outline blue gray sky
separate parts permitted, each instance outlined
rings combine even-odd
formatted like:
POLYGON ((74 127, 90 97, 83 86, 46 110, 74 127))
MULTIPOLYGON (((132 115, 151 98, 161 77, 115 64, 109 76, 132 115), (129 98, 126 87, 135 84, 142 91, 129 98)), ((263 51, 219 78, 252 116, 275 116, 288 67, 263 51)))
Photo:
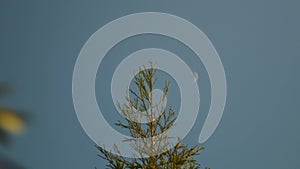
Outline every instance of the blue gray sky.
MULTIPOLYGON (((299 123, 299 93, 300 26, 300 2, 295 0, 263 0, 241 1, 237 0, 219 1, 196 0, 186 1, 175 0, 169 1, 142 1, 138 0, 126 1, 77 1, 55 1, 33 0, 24 1, 0 0, 0 82, 8 83, 14 86, 14 93, 0 100, 2 104, 30 112, 32 118, 26 134, 15 138, 12 147, 8 149, 0 147, 1 154, 11 158, 30 169, 51 169, 55 168, 70 169, 104 168, 106 162, 98 158, 94 144, 83 131, 76 117, 72 100, 72 74, 76 59, 83 45, 94 32, 107 23, 122 16, 139 12, 161 12, 173 14, 186 19, 201 29, 213 43, 219 54, 226 72, 228 87, 228 96, 223 118, 216 132, 204 145, 206 149, 197 159, 202 165, 217 169, 231 169, 300 168, 299 155, 300 148, 299 123)), ((96 82, 97 100, 109 123, 113 124, 117 116, 111 100, 109 85, 114 69, 121 60, 136 50, 153 47, 169 50, 181 57, 199 76, 198 82, 201 95, 200 111, 195 125, 183 142, 192 145, 197 144, 198 137, 209 107, 210 91, 207 74, 200 60, 185 46, 176 40, 165 37, 152 35, 141 35, 124 40, 108 53, 98 71, 96 82)), ((174 83, 169 103, 177 109, 180 101, 178 89, 174 83)), ((161 71, 159 78, 173 81, 171 77, 161 71)))

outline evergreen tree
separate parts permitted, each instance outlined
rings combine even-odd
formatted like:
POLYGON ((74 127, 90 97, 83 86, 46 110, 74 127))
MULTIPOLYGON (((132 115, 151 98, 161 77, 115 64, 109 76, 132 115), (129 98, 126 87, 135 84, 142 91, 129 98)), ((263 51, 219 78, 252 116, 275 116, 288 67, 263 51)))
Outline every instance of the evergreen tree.
POLYGON ((99 156, 108 162, 107 167, 111 169, 196 169, 200 168, 200 164, 196 161, 194 157, 199 154, 204 148, 197 145, 190 147, 182 143, 182 141, 178 138, 174 139, 178 139, 175 145, 172 145, 169 141, 171 138, 167 135, 163 133, 171 128, 176 120, 175 113, 171 107, 167 111, 164 107, 170 86, 170 84, 167 80, 166 82, 161 99, 159 103, 154 103, 154 99, 153 90, 157 79, 154 78, 156 70, 153 65, 147 70, 145 66, 141 68, 139 72, 134 78, 134 83, 137 89, 136 91, 130 88, 126 98, 126 103, 123 105, 118 104, 118 106, 125 118, 125 122, 118 121, 116 125, 129 131, 132 138, 150 138, 150 140, 137 141, 133 139, 123 140, 126 141, 130 141, 132 146, 139 154, 139 158, 125 158, 115 145, 114 149, 115 153, 108 152, 104 148, 97 146, 98 150, 102 153, 99 156), (148 122, 147 124, 141 123, 143 118, 147 118, 148 122), (169 145, 170 146, 174 147, 168 150, 169 145), (156 110, 159 112, 157 116, 156 110))

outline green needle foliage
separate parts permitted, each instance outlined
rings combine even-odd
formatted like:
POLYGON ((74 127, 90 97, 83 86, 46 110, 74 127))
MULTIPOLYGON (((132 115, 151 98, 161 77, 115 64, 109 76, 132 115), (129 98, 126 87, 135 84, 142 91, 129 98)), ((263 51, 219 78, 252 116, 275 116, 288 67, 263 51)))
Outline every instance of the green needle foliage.
POLYGON ((100 157, 108 161, 107 168, 114 169, 196 169, 200 168, 200 164, 196 161, 194 157, 199 154, 204 148, 197 145, 190 147, 182 143, 182 141, 178 138, 171 138, 164 133, 173 126, 176 119, 175 114, 171 107, 167 111, 165 107, 166 100, 170 85, 167 81, 163 91, 164 92, 159 103, 154 103, 154 96, 153 92, 156 81, 155 76, 156 68, 152 65, 150 69, 146 69, 146 67, 141 68, 138 74, 134 78, 134 82, 137 90, 130 89, 127 93, 126 102, 124 105, 118 105, 124 117, 126 117, 125 123, 118 121, 116 125, 129 131, 131 138, 123 141, 129 141, 134 149, 138 152, 139 158, 126 158, 122 156, 122 152, 119 151, 117 145, 114 148, 115 153, 108 152, 104 148, 97 146, 98 149, 101 153, 100 157), (170 139, 177 139, 175 145, 170 144, 170 139), (143 118, 147 119, 149 123, 141 123, 143 118), (132 138, 141 138, 139 140, 133 139, 132 138), (174 147, 168 150, 169 146, 174 147))

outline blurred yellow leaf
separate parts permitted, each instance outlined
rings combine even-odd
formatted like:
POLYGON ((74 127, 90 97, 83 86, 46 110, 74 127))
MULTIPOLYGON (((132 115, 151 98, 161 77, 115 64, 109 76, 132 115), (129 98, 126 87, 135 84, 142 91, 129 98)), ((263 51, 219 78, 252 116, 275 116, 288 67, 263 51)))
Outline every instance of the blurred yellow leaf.
POLYGON ((24 132, 25 128, 25 124, 22 118, 16 114, 7 110, 0 110, 0 129, 5 131, 6 132, 14 134, 20 134, 24 132))

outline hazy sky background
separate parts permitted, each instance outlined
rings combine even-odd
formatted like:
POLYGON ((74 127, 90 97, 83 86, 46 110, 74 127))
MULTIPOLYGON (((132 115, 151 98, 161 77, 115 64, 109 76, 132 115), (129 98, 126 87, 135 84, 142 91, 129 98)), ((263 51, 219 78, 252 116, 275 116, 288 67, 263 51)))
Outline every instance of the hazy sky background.
MULTIPOLYGON (((0 147, 1 153, 21 163, 29 169, 91 169, 96 166, 101 169, 107 163, 96 157, 97 151, 93 143, 83 131, 78 121, 73 107, 71 89, 74 64, 82 46, 94 32, 107 23, 122 16, 138 12, 165 12, 185 18, 200 28, 210 39, 219 53, 227 75, 228 91, 227 103, 223 118, 216 132, 205 144, 206 149, 198 159, 201 164, 216 169, 265 169, 300 168, 299 154, 300 148, 299 97, 300 31, 300 2, 296 0, 253 0, 249 1, 231 0, 224 1, 206 0, 196 0, 186 1, 178 0, 160 1, 156 0, 148 1, 137 0, 107 1, 46 1, 42 0, 30 1, 0 0, 0 82, 12 84, 16 90, 13 94, 0 100, 2 104, 28 111, 33 118, 27 133, 20 137, 16 137, 10 150, 0 147)), ((175 40, 166 37, 151 35, 131 37, 123 41, 110 51, 101 65, 96 80, 98 102, 108 121, 113 124, 118 116, 114 109, 109 91, 111 76, 118 63, 132 52, 144 48, 155 47, 169 50, 181 57, 191 68, 199 74, 199 87, 201 94, 201 102, 200 115, 195 126, 183 142, 192 145, 196 144, 209 106, 210 92, 208 77, 200 61, 187 47, 175 40)), ((177 109, 180 101, 178 90, 174 81, 169 103, 177 109)), ((160 72, 159 78, 172 80, 167 74, 160 72)))

